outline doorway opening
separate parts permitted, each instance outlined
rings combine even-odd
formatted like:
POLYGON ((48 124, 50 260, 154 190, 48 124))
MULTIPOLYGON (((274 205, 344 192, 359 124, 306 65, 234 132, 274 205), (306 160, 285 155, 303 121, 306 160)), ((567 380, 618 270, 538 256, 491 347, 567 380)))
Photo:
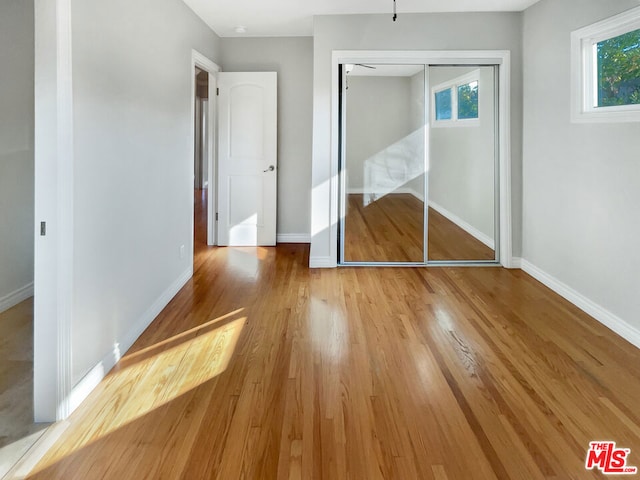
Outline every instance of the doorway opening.
POLYGON ((217 181, 217 138, 216 134, 217 114, 217 87, 219 66, 197 51, 193 50, 191 67, 192 87, 190 100, 192 107, 192 117, 191 127, 193 174, 190 184, 193 206, 191 218, 192 224, 192 236, 189 254, 196 265, 197 260, 197 252, 206 250, 210 246, 217 245, 216 213, 217 181))
POLYGON ((209 73, 195 66, 195 72, 194 125, 194 241, 194 253, 208 245, 208 202, 209 176, 208 147, 210 140, 208 133, 209 115, 209 73))

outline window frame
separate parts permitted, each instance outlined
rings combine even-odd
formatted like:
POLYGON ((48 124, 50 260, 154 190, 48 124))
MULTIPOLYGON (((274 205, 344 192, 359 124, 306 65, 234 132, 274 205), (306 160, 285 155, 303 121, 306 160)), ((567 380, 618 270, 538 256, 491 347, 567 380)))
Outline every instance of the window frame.
POLYGON ((640 29, 640 6, 620 14, 571 32, 571 89, 571 119, 573 123, 640 122, 640 104, 598 107, 598 78, 597 43, 640 29))
POLYGON ((458 88, 461 86, 467 85, 474 82, 478 82, 478 104, 480 93, 480 68, 476 70, 431 87, 431 99, 430 97, 431 110, 430 114, 431 120, 431 126, 435 128, 452 127, 476 127, 480 125, 480 108, 478 108, 478 118, 462 119, 458 119, 458 97, 459 93, 458 88), (451 119, 439 120, 436 117, 436 94, 447 90, 451 90, 451 119))

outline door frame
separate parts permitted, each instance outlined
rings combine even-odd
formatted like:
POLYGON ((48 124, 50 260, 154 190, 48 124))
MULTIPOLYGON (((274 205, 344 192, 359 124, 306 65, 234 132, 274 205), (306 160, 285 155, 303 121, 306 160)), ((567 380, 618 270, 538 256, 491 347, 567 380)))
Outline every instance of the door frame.
MULTIPOLYGON (((339 257, 339 243, 338 232, 341 221, 340 179, 339 162, 340 150, 339 65, 349 63, 423 64, 428 65, 498 65, 498 118, 497 142, 499 159, 498 166, 499 213, 498 218, 500 234, 497 240, 499 263, 506 268, 512 268, 511 163, 511 121, 510 102, 511 88, 510 84, 511 70, 510 51, 504 50, 469 51, 428 51, 336 50, 332 52, 331 123, 331 146, 329 187, 331 204, 330 209, 330 235, 331 257, 337 266, 339 257)), ((465 265, 465 262, 439 262, 431 265, 465 265)))
MULTIPOLYGON (((215 216, 217 201, 217 73, 222 70, 217 64, 193 48, 191 56, 191 76, 195 77, 195 67, 208 73, 208 94, 209 98, 208 107, 207 139, 208 185, 207 208, 207 245, 217 245, 217 228, 215 216)), ((195 169, 193 160, 195 156, 195 105, 196 87, 194 79, 191 83, 191 135, 190 154, 192 169, 192 174, 190 178, 190 192, 193 192, 193 178, 195 174, 195 169)), ((194 223, 193 193, 191 193, 191 231, 193 231, 194 223)), ((192 259, 194 254, 194 240, 192 234, 190 246, 190 254, 192 259)))
POLYGON ((35 187, 34 232, 34 418, 36 422, 51 422, 64 419, 70 414, 72 407, 71 354, 71 340, 73 293, 74 170, 71 0, 35 0, 34 7, 35 54, 34 122, 34 183, 35 187))

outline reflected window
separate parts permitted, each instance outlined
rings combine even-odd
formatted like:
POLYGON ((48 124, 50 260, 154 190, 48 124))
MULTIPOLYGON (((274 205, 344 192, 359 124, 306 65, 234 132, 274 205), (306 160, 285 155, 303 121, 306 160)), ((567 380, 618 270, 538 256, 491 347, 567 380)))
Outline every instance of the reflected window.
POLYGON ((432 118, 433 126, 439 127, 473 126, 479 125, 479 70, 476 69, 461 76, 457 76, 432 87, 432 118))
POLYGON ((435 93, 435 100, 436 120, 452 120, 452 89, 447 89, 435 93))
POLYGON ((478 119, 478 81, 474 81, 472 82, 458 86, 458 119, 478 119))

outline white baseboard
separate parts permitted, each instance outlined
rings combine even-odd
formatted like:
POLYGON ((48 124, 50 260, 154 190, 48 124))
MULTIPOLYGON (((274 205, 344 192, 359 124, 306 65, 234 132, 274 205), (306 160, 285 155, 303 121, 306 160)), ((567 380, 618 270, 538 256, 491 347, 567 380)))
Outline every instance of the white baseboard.
POLYGON ((311 238, 310 234, 277 234, 277 243, 311 243, 311 238))
POLYGON ((530 275, 585 312, 616 333, 640 349, 640 331, 625 321, 594 302, 564 283, 549 274, 525 259, 521 259, 521 269, 530 275))
POLYGON ((113 351, 110 352, 81 379, 73 388, 69 398, 69 413, 73 412, 87 397, 113 367, 159 314, 193 275, 193 267, 190 267, 163 292, 158 298, 143 314, 133 325, 133 326, 115 345, 113 351))
POLYGON ((522 267, 522 258, 518 257, 512 257, 511 260, 511 262, 508 268, 515 269, 521 269, 522 267))
POLYGON ((310 257, 309 268, 337 268, 337 262, 335 258, 329 257, 310 257))
POLYGON ((429 207, 437 212, 481 242, 491 249, 495 249, 495 244, 494 240, 459 217, 433 201, 429 201, 429 207))
POLYGON ((0 313, 1 313, 11 308, 34 295, 34 286, 33 281, 27 285, 16 290, 3 297, 0 297, 0 313))
POLYGON ((409 188, 408 188, 406 193, 408 193, 412 195, 419 200, 423 202, 424 202, 424 194, 423 192, 419 192, 413 189, 409 188))

